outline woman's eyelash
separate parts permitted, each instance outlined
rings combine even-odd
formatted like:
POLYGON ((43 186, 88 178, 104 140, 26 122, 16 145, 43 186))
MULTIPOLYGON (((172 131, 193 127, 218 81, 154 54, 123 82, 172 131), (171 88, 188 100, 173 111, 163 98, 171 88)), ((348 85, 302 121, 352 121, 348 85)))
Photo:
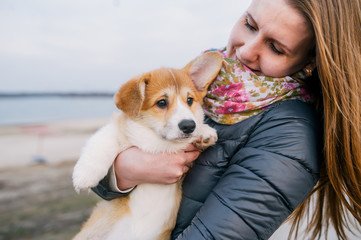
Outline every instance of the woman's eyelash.
POLYGON ((270 43, 270 47, 274 53, 276 53, 278 55, 283 55, 284 53, 278 50, 273 43, 270 43))
POLYGON ((249 22, 248 18, 246 18, 244 24, 244 25, 252 31, 255 31, 256 29, 256 28, 252 26, 249 22))

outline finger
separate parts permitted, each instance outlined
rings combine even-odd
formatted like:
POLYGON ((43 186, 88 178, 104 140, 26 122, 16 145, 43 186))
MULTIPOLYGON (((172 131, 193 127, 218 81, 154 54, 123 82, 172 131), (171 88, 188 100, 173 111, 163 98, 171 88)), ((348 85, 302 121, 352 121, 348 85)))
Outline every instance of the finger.
POLYGON ((181 176, 176 179, 175 179, 174 183, 175 183, 181 180, 183 176, 184 175, 181 176))
POLYGON ((191 152, 187 152, 185 153, 186 155, 186 159, 185 164, 188 165, 192 163, 194 161, 199 157, 200 153, 199 151, 195 151, 191 152))
POLYGON ((179 177, 170 178, 166 181, 163 183, 168 184, 173 184, 179 181, 182 177, 183 176, 179 176, 179 177))
POLYGON ((183 177, 184 173, 183 174, 184 169, 183 167, 183 170, 178 174, 177 174, 170 179, 170 183, 176 183, 177 182, 183 177))
POLYGON ((183 151, 188 152, 199 151, 199 149, 198 149, 192 144, 188 144, 185 150, 183 151))

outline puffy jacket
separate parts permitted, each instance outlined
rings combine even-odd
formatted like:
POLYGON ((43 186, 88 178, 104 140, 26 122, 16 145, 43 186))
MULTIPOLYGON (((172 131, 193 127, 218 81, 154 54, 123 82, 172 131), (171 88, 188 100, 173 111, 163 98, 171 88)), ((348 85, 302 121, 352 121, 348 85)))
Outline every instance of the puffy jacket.
POLYGON ((259 114, 234 125, 220 125, 207 118, 207 123, 217 130, 219 139, 216 145, 212 146, 202 153, 186 176, 183 185, 183 195, 175 229, 172 234, 172 239, 192 239, 196 240, 205 239, 245 239, 249 240, 268 239, 272 234, 293 211, 300 204, 305 200, 318 180, 322 135, 319 122, 311 105, 295 100, 272 104, 259 114))

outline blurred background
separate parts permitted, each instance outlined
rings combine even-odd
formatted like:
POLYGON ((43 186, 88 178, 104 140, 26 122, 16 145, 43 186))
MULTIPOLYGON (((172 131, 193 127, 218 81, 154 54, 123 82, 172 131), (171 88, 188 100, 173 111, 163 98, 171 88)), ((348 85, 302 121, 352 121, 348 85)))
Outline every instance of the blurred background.
MULTIPOLYGON (((111 114, 115 109, 112 97, 116 90, 125 82, 137 74, 161 67, 182 67, 205 50, 209 48, 221 48, 225 46, 233 25, 250 4, 251 0, 184 0, 180 1, 170 0, 24 0, 0 0, 0 205, 0 239, 71 239, 88 216, 99 198, 92 193, 76 194, 72 187, 71 175, 73 167, 87 138, 108 121, 111 114)), ((273 239, 287 239, 287 225, 274 234, 273 239)))

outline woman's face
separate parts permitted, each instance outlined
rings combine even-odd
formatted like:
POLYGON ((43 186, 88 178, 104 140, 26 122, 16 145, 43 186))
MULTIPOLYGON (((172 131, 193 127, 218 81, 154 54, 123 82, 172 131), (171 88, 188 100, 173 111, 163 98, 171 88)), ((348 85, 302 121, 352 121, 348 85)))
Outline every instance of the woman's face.
POLYGON ((240 61, 256 74, 273 77, 282 77, 293 74, 312 62, 311 54, 310 53, 314 46, 314 35, 310 25, 298 11, 290 6, 285 0, 253 0, 250 6, 233 28, 227 47, 227 56, 240 61))

